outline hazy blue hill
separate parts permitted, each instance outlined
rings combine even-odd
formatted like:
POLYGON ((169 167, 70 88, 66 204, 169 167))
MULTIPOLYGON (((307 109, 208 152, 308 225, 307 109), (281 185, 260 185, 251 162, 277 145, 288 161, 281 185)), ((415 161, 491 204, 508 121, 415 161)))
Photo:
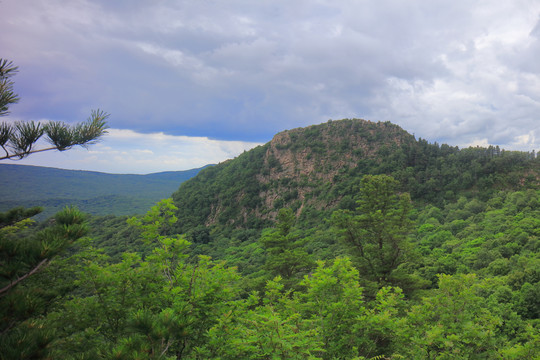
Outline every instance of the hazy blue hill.
POLYGON ((125 215, 144 213, 154 204, 161 199, 171 196, 181 183, 195 176, 202 169, 195 169, 183 171, 171 171, 145 175, 123 174, 111 174, 88 171, 67 170, 54 168, 7 164, 0 164, 0 176, 2 183, 0 190, 0 211, 4 211, 16 206, 44 206, 45 210, 41 217, 47 217, 67 205, 75 205, 85 212, 102 215, 108 214, 125 215))

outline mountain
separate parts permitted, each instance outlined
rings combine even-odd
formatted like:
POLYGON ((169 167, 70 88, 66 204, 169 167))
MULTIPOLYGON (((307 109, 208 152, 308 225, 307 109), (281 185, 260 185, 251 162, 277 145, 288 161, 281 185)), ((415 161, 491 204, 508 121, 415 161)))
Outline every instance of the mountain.
POLYGON ((240 228, 261 228, 271 223, 281 208, 292 208, 299 219, 307 223, 319 221, 322 214, 329 214, 331 210, 338 208, 354 209, 357 189, 363 174, 384 174, 391 175, 400 182, 402 191, 409 192, 415 202, 428 203, 440 206, 455 201, 461 196, 479 196, 484 200, 501 189, 538 188, 540 176, 540 161, 532 153, 501 150, 497 147, 460 149, 446 144, 441 145, 416 138, 391 122, 374 122, 358 119, 345 119, 278 133, 270 142, 244 153, 238 157, 202 171, 195 177, 183 183, 172 196, 178 208, 179 225, 175 230, 181 233, 197 226, 225 225, 240 228))
POLYGON ((182 182, 195 176, 202 168, 183 171, 176 171, 156 173, 145 175, 121 174, 110 174, 98 172, 67 170, 46 167, 4 164, 0 164, 0 176, 2 180, 2 186, 0 190, 0 212, 18 206, 30 207, 35 206, 44 206, 44 212, 40 214, 40 218, 48 217, 67 205, 75 205, 84 212, 102 215, 110 214, 123 215, 142 214, 158 201, 171 195, 182 182))
POLYGON ((461 149, 418 139, 394 124, 352 119, 280 132, 268 143, 218 165, 201 170, 198 175, 182 183, 171 199, 159 203, 143 216, 92 216, 89 220, 90 233, 65 250, 60 261, 48 261, 60 240, 82 235, 81 217, 71 211, 18 233, 7 227, 0 235, 0 279, 9 290, 21 280, 25 283, 1 298, 0 316, 6 319, 0 344, 4 358, 21 358, 20 354, 45 354, 51 358, 148 357, 229 359, 262 359, 270 353, 278 359, 540 359, 540 160, 534 153, 507 151, 492 146, 461 149), (26 263, 38 253, 45 258, 34 269, 26 263))

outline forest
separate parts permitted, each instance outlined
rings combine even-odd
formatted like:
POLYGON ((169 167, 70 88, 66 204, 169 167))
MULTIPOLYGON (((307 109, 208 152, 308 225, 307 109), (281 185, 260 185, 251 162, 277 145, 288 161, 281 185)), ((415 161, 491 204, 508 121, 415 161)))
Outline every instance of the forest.
POLYGON ((39 208, 16 208, 0 214, 0 359, 540 359, 540 160, 534 152, 505 151, 494 146, 463 148, 417 139, 392 123, 347 119, 277 133, 272 141, 225 162, 202 170, 142 216, 89 215, 69 206, 45 221, 32 221, 39 208))
POLYGON ((0 189, 0 211, 7 211, 15 207, 22 206, 26 207, 39 206, 43 208, 42 212, 33 219, 44 220, 52 216, 66 206, 75 206, 80 210, 88 214, 97 215, 125 215, 144 214, 147 210, 161 199, 168 197, 184 181, 196 175, 200 169, 156 173, 144 175, 124 174, 110 174, 90 171, 72 170, 14 164, 0 164, 0 172, 4 184, 0 189))

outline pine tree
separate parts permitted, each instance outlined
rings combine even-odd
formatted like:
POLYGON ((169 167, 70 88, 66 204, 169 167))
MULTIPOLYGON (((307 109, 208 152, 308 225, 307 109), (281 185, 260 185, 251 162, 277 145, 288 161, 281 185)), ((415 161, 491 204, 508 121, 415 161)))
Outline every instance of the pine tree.
POLYGON ((265 269, 273 276, 280 276, 283 280, 284 285, 288 288, 292 287, 299 282, 302 276, 315 266, 314 261, 305 249, 305 244, 309 241, 308 237, 302 236, 301 232, 294 228, 296 219, 292 209, 286 208, 279 210, 276 228, 267 230, 261 235, 260 243, 266 251, 266 258, 265 269))
MULTIPOLYGON (((49 301, 51 289, 45 289, 34 281, 31 285, 28 280, 44 270, 53 258, 65 250, 71 243, 85 235, 87 231, 84 216, 76 208, 67 208, 57 214, 44 229, 39 231, 29 228, 34 221, 30 218, 42 211, 39 207, 27 209, 20 207, 0 214, 0 359, 23 358, 41 358, 45 356, 47 346, 52 339, 52 334, 43 331, 30 319, 45 311, 49 301)), ((71 125, 58 121, 43 123, 33 121, 0 122, 0 145, 5 153, 0 160, 24 158, 34 153, 49 150, 65 151, 77 145, 85 147, 94 143, 106 133, 108 114, 100 110, 94 110, 87 122, 71 125), (36 149, 35 145, 43 135, 51 147, 36 149)), ((12 77, 19 71, 13 63, 4 59, 0 59, 0 116, 8 116, 9 106, 18 102, 20 97, 14 92, 12 77)))
POLYGON ((339 230, 344 240, 357 260, 361 271, 372 280, 382 285, 393 283, 392 274, 406 260, 408 249, 407 237, 412 228, 410 217, 412 207, 409 193, 399 194, 397 188, 399 184, 394 178, 384 175, 367 175, 362 179, 356 211, 340 210, 335 212, 332 217, 333 223, 339 230))
MULTIPOLYGON (((22 122, 0 122, 0 145, 5 152, 4 156, 0 157, 0 160, 11 159, 22 159, 33 153, 51 150, 65 151, 75 146, 87 146, 95 143, 105 134, 108 127, 106 121, 110 115, 98 109, 92 111, 88 121, 74 125, 70 125, 60 121, 51 121, 44 124, 34 121, 22 122), (52 146, 38 149, 34 148, 37 141, 43 137, 52 146)), ((19 101, 18 95, 14 93, 12 77, 18 72, 18 68, 11 62, 0 58, 0 116, 5 116, 9 114, 9 106, 19 101)))
MULTIPOLYGON (((11 159, 20 159, 37 152, 56 149, 62 151, 67 150, 76 145, 87 146, 94 143, 106 133, 107 125, 105 120, 109 115, 102 111, 96 109, 91 115, 87 122, 71 126, 62 122, 56 121, 49 122, 44 125, 33 121, 28 122, 0 123, 0 145, 6 153, 0 160, 11 159), (33 149, 34 144, 45 134, 47 141, 54 146, 44 149, 33 149)), ((16 285, 42 268, 53 253, 65 246, 65 241, 41 239, 31 241, 25 238, 16 239, 16 234, 31 222, 30 218, 42 210, 38 208, 27 209, 17 208, 0 215, 0 297, 4 296, 16 285), (41 254, 37 256, 31 255, 31 253, 41 254)), ((18 68, 10 61, 0 58, 0 116, 5 116, 9 114, 9 106, 18 102, 19 98, 14 92, 12 76, 18 72, 18 68)), ((73 221, 80 216, 77 210, 66 210, 56 216, 65 216, 72 217, 69 221, 73 221)), ((74 234, 68 234, 64 236, 69 237, 74 234)))

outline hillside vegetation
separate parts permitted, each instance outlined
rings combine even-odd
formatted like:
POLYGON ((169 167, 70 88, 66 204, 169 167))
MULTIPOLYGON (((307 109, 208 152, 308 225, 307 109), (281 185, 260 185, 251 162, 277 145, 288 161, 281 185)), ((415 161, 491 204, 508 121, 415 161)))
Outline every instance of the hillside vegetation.
POLYGON ((171 193, 177 189, 180 183, 196 175, 201 169, 195 169, 184 171, 166 172, 144 175, 118 174, 108 174, 98 172, 67 170, 34 166, 0 164, 0 175, 2 179, 2 186, 0 190, 0 211, 6 211, 14 207, 21 206, 28 207, 41 206, 45 209, 37 218, 44 219, 51 216, 66 206, 76 206, 84 212, 96 215, 112 214, 117 215, 126 215, 143 214, 159 200, 169 197, 171 193))
MULTIPOLYGON (((533 153, 506 151, 497 147, 461 149, 417 139, 394 124, 350 119, 281 132, 270 142, 223 163, 201 170, 197 176, 182 183, 170 199, 162 200, 142 217, 97 216, 89 218, 90 236, 77 241, 45 269, 27 279, 6 296, 0 297, 3 319, 0 358, 13 358, 22 353, 28 358, 135 359, 539 359, 540 350, 540 161, 533 153)), ((25 231, 41 239, 54 223, 28 227, 25 231)), ((0 229, 6 240, 14 239, 26 223, 0 229)), ((2 274, 4 283, 10 281, 7 270, 2 274)))
POLYGON ((422 139, 417 140, 398 126, 389 122, 375 123, 363 120, 341 120, 283 132, 276 135, 271 142, 243 154, 234 160, 225 162, 203 171, 195 178, 181 185, 180 189, 172 195, 179 208, 178 217, 183 220, 177 229, 180 233, 195 225, 202 224, 207 225, 222 224, 251 228, 270 224, 266 220, 274 220, 278 210, 285 207, 292 208, 301 219, 316 221, 337 206, 343 208, 355 208, 354 201, 361 177, 366 174, 385 174, 393 176, 400 184, 400 191, 409 192, 413 200, 419 203, 430 203, 438 206, 455 201, 461 196, 477 196, 484 201, 499 190, 514 190, 524 187, 538 188, 539 161, 534 161, 532 153, 502 151, 497 147, 460 149, 447 145, 431 144, 422 139))

